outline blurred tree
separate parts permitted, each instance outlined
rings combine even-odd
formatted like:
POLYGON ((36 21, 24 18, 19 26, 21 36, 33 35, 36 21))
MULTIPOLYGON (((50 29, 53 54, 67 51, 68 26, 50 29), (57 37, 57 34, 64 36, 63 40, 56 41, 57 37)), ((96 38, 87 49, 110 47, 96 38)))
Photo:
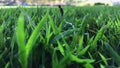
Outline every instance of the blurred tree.
POLYGON ((106 5, 103 3, 97 2, 99 3, 95 3, 94 5, 106 5))

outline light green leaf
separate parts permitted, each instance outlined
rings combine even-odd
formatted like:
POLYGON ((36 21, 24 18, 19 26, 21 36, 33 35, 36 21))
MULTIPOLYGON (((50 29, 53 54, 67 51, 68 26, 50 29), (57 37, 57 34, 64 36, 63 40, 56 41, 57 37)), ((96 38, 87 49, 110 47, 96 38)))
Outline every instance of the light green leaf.
POLYGON ((91 50, 94 50, 97 46, 97 44, 98 40, 102 37, 104 29, 105 29, 105 26, 102 26, 101 28, 97 33, 94 40, 93 41, 93 42, 91 46, 91 50))
POLYGON ((40 21, 32 33, 26 45, 27 57, 30 53, 30 52, 34 45, 39 35, 38 34, 43 26, 46 22, 48 15, 48 13, 46 13, 46 14, 40 21))
POLYGON ((16 29, 16 35, 19 51, 18 49, 19 53, 19 60, 22 65, 23 68, 26 68, 27 66, 27 59, 25 47, 25 39, 24 26, 24 15, 21 13, 20 17, 19 17, 16 29))
POLYGON ((99 51, 99 54, 106 66, 108 65, 107 60, 99 51))
POLYGON ((79 45, 77 50, 78 50, 79 53, 83 47, 83 39, 84 37, 83 34, 79 41, 79 45))
POLYGON ((86 68, 94 68, 94 66, 92 64, 88 63, 87 63, 83 66, 86 68))
POLYGON ((100 68, 106 68, 101 64, 100 64, 100 68))
POLYGON ((54 23, 54 22, 49 14, 48 18, 49 16, 50 24, 51 26, 55 35, 58 34, 59 31, 58 30, 55 24, 54 23))
POLYGON ((78 53, 79 56, 84 55, 88 50, 90 46, 91 45, 88 45, 78 53))
POLYGON ((90 59, 81 59, 71 54, 70 56, 70 60, 73 61, 80 63, 92 63, 96 60, 90 59))
POLYGON ((62 55, 65 56, 63 46, 59 43, 61 42, 57 41, 58 45, 58 47, 62 55))

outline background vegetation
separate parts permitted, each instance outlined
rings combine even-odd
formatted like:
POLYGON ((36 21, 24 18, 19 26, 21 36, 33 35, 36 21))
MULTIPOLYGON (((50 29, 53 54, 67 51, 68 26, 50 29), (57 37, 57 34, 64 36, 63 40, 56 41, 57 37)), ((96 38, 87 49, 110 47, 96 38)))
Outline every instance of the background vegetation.
POLYGON ((105 6, 82 7, 66 6, 63 7, 64 11, 64 15, 62 16, 61 16, 58 8, 56 7, 49 7, 41 6, 43 7, 31 8, 23 8, 23 7, 4 9, 0 9, 0 67, 3 68, 56 68, 107 68, 115 68, 120 66, 120 58, 119 54, 120 54, 119 50, 120 46, 120 11, 120 7, 118 6, 111 7, 105 6))

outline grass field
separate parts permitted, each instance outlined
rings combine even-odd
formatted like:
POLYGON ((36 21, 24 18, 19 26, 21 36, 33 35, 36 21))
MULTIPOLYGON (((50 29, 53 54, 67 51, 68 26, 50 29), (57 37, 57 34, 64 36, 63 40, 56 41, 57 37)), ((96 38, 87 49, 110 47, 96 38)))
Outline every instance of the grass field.
POLYGON ((84 7, 66 6, 63 7, 64 11, 64 15, 62 17, 59 10, 57 7, 47 7, 41 6, 43 7, 35 7, 25 8, 21 7, 7 8, 9 9, 1 8, 0 11, 0 68, 116 68, 120 67, 120 14, 120 6, 111 6, 113 7, 105 6, 95 6, 91 7, 87 6, 84 7))

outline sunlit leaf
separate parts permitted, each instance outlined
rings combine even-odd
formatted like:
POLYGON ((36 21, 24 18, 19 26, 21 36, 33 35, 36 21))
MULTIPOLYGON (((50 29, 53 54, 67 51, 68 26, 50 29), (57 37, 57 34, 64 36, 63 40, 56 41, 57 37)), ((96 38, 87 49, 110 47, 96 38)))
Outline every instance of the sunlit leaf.
POLYGON ((88 63, 87 63, 83 66, 86 68, 94 68, 94 66, 92 64, 88 63))
POLYGON ((79 63, 91 63, 95 61, 92 59, 81 59, 71 54, 70 57, 71 60, 79 63))
POLYGON ((58 47, 62 55, 65 56, 63 46, 61 45, 59 41, 56 43, 58 43, 58 47))
POLYGON ((20 17, 19 17, 16 29, 16 36, 19 50, 19 60, 22 65, 23 68, 26 68, 27 66, 27 59, 25 47, 25 39, 24 26, 24 15, 21 13, 20 17))
POLYGON ((48 13, 46 13, 46 14, 40 21, 36 27, 33 31, 26 45, 27 56, 28 55, 29 55, 31 50, 33 47, 38 37, 38 34, 41 29, 46 22, 47 16, 48 18, 48 13))
POLYGON ((108 65, 107 60, 100 52, 99 54, 106 66, 108 65))

